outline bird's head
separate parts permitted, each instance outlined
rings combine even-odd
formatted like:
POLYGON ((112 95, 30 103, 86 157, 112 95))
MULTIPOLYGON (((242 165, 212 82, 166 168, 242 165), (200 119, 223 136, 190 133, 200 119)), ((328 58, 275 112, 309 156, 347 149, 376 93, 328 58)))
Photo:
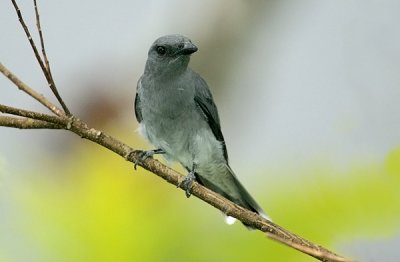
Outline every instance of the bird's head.
POLYGON ((184 36, 180 35, 167 35, 159 38, 153 43, 149 50, 148 55, 148 59, 146 65, 146 73, 150 73, 155 77, 165 78, 163 77, 172 77, 177 74, 184 71, 187 67, 190 59, 190 55, 199 49, 192 43, 190 39, 184 36))

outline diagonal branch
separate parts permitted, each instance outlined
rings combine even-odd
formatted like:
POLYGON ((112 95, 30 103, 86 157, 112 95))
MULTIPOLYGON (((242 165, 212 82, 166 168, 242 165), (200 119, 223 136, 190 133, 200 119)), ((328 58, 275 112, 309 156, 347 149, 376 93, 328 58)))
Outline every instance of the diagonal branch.
MULTIPOLYGON (((223 212, 227 215, 234 217, 248 225, 266 233, 270 238, 275 240, 316 258, 321 261, 344 262, 348 262, 353 261, 346 258, 342 257, 319 245, 313 243, 289 231, 251 211, 241 207, 194 181, 191 191, 193 195, 215 207, 223 212)), ((142 162, 140 160, 140 151, 134 150, 125 144, 110 136, 100 131, 88 127, 85 123, 75 117, 71 124, 70 130, 81 137, 101 145, 118 154, 133 163, 137 163, 145 169, 155 174, 170 183, 184 190, 181 182, 184 180, 185 176, 164 165, 153 158, 149 158, 142 162)))
MULTIPOLYGON (((21 12, 15 0, 11 0, 15 9, 20 23, 24 30, 32 49, 45 77, 51 90, 61 105, 64 111, 68 115, 70 115, 70 112, 59 94, 54 81, 51 73, 49 67, 47 69, 37 49, 36 45, 24 20, 21 12)), ((34 0, 35 10, 37 22, 37 26, 38 28, 41 41, 43 43, 43 37, 42 32, 40 26, 39 14, 37 9, 36 0, 34 0)), ((42 48, 43 54, 48 65, 47 57, 45 54, 44 45, 42 43, 42 48)))

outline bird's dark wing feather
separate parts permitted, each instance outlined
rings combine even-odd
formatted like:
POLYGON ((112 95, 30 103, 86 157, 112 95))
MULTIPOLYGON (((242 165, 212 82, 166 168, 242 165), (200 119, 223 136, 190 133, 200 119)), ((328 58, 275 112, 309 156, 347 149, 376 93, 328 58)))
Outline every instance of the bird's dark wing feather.
POLYGON ((216 139, 221 142, 224 155, 226 161, 228 162, 228 157, 227 150, 224 139, 221 129, 217 108, 213 100, 212 95, 205 81, 197 74, 193 72, 195 75, 195 95, 194 100, 198 108, 205 119, 209 125, 216 139))
POLYGON ((135 98, 134 105, 135 114, 136 118, 139 123, 142 121, 142 116, 140 102, 140 98, 138 94, 139 90, 141 87, 141 78, 140 78, 137 85, 137 90, 135 98))

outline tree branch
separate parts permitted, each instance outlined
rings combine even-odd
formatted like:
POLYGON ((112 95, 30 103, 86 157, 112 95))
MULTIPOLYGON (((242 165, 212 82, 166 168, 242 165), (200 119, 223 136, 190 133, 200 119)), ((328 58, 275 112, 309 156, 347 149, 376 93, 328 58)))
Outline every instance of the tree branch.
POLYGON ((310 243, 312 245, 303 245, 296 242, 292 242, 285 238, 283 238, 276 234, 268 233, 267 232, 267 236, 272 239, 281 243, 287 246, 295 249, 311 256, 319 260, 325 261, 346 262, 351 262, 351 261, 355 262, 356 261, 352 260, 338 256, 337 254, 329 253, 326 252, 321 246, 310 243))
POLYGON ((0 126, 17 128, 22 129, 61 129, 62 127, 56 124, 51 123, 44 121, 27 118, 14 117, 4 116, 0 116, 0 126))
POLYGON ((65 123, 61 120, 64 119, 56 116, 54 116, 45 114, 26 110, 7 106, 0 104, 0 112, 19 116, 43 121, 50 123, 61 125, 65 123))
MULTIPOLYGON (((353 261, 338 255, 319 245, 313 243, 305 239, 294 234, 289 231, 251 211, 241 207, 194 181, 191 191, 193 195, 215 207, 227 215, 234 217, 248 225, 267 233, 268 237, 318 259, 322 261, 343 262, 353 261)), ((110 136, 103 132, 90 128, 83 122, 77 118, 73 118, 70 130, 81 137, 103 146, 116 153, 133 163, 137 163, 145 169, 155 174, 170 183, 184 190, 181 182, 184 180, 185 176, 166 166, 153 158, 149 158, 141 163, 139 151, 135 150, 118 140, 110 136)))
POLYGON ((5 76, 18 87, 18 88, 32 97, 58 116, 63 116, 64 114, 61 109, 56 106, 41 94, 37 92, 22 81, 10 71, 1 63, 0 64, 0 72, 5 76))
MULTIPOLYGON (((173 170, 152 158, 140 161, 140 151, 133 149, 120 141, 101 131, 89 127, 86 123, 71 115, 59 96, 50 72, 50 68, 45 51, 43 38, 40 27, 39 14, 35 0, 34 1, 37 24, 41 41, 42 53, 46 64, 44 64, 38 52, 15 0, 11 0, 14 6, 21 24, 26 34, 37 59, 47 80, 54 93, 64 110, 64 112, 53 104, 46 98, 35 91, 20 80, 11 72, 0 63, 0 72, 13 82, 16 86, 51 110, 56 116, 49 115, 3 105, 0 105, 0 112, 19 116, 21 117, 0 116, 0 126, 28 129, 40 128, 65 129, 106 148, 123 157, 130 162, 137 163, 145 169, 157 175, 177 187, 181 187, 181 183, 186 177, 173 170)), ((243 222, 263 232, 272 239, 316 258, 321 261, 344 262, 353 261, 338 255, 319 245, 315 244, 296 235, 274 223, 267 220, 255 213, 239 206, 196 182, 194 182, 191 189, 193 195, 215 207, 230 216, 234 217, 243 222)))

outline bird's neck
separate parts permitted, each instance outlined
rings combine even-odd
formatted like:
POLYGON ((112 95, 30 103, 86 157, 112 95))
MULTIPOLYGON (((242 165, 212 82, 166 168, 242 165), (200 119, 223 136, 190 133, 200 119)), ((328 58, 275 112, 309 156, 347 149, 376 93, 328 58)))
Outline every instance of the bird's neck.
POLYGON ((145 70, 145 75, 149 75, 150 76, 154 79, 156 79, 160 81, 168 81, 172 79, 176 79, 185 74, 188 69, 188 65, 189 59, 186 59, 182 60, 182 59, 175 61, 177 62, 169 63, 164 65, 150 59, 148 59, 146 63, 145 70))
POLYGON ((144 71, 144 73, 152 79, 158 82, 169 82, 178 79, 184 75, 185 75, 188 70, 188 68, 180 68, 175 70, 171 70, 167 68, 156 70, 150 68, 144 71))

